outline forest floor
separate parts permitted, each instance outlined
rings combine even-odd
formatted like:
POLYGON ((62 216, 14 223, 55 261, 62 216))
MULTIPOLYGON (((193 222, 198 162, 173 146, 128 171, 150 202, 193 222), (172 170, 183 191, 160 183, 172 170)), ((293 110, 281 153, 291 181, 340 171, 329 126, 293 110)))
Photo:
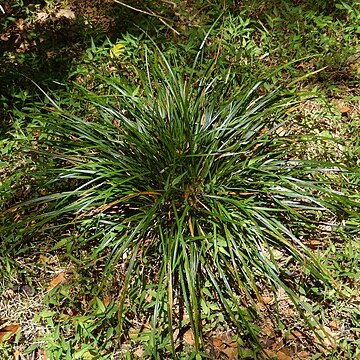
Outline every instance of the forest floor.
MULTIPOLYGON (((66 1, 49 0, 38 2, 4 0, 0 5, 0 189, 1 211, 30 196, 31 190, 24 181, 33 162, 21 150, 24 142, 34 142, 39 135, 33 132, 31 113, 47 100, 34 83, 57 99, 72 97, 74 103, 64 101, 64 106, 75 106, 78 93, 73 84, 80 85, 94 92, 104 92, 98 76, 124 76, 142 61, 142 47, 149 35, 166 53, 192 58, 209 30, 207 57, 217 58, 221 71, 231 71, 250 83, 259 78, 267 77, 268 91, 280 85, 308 94, 307 99, 291 109, 291 116, 305 124, 311 133, 319 134, 317 147, 302 150, 305 157, 341 162, 353 168, 360 168, 360 1, 343 1, 338 3, 278 0, 268 2, 258 1, 126 1, 127 6, 110 0, 66 1)), ((17 234, 0 238, 0 359, 123 359, 152 358, 148 345, 151 325, 136 314, 121 344, 116 326, 117 310, 113 306, 119 296, 119 283, 124 271, 119 263, 104 292, 95 295, 94 284, 99 283, 104 264, 102 258, 93 263, 83 263, 86 253, 77 258, 61 246, 62 238, 34 238, 37 247, 19 246, 17 234)), ((317 330, 331 336, 322 343, 299 318, 287 295, 279 290, 276 300, 272 294, 262 293, 263 302, 257 304, 263 316, 258 323, 260 344, 268 358, 289 359, 360 359, 360 231, 357 223, 348 233, 341 229, 341 220, 335 218, 332 229, 317 229, 304 242, 329 270, 342 289, 342 296, 333 288, 319 289, 317 296, 309 300, 309 305, 324 326, 317 330)), ((205 320, 216 324, 206 333, 205 348, 208 358, 221 359, 252 359, 261 356, 240 341, 239 336, 221 317, 221 310, 215 306, 205 320)), ((179 342, 179 359, 191 358, 194 341, 192 330, 185 328, 174 331, 174 340, 179 342)), ((354 183, 354 193, 360 194, 358 178, 354 183)), ((279 262, 287 260, 279 253, 279 262)), ((166 354, 168 344, 162 345, 166 354)), ((300 271, 293 276, 303 276, 300 271)))

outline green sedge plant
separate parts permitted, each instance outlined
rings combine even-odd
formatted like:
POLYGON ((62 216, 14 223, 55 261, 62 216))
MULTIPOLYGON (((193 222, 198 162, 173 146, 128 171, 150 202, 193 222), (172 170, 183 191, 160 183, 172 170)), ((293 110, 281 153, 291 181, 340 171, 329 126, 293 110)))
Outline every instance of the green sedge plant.
POLYGON ((49 188, 62 189, 26 202, 33 230, 49 229, 82 231, 81 241, 73 241, 70 248, 92 249, 94 260, 107 254, 108 261, 104 271, 103 285, 114 267, 121 262, 125 270, 119 298, 119 325, 125 332, 127 307, 134 303, 150 312, 152 329, 148 339, 151 353, 159 355, 160 343, 166 338, 175 357, 178 339, 173 329, 189 326, 194 336, 194 353, 204 351, 204 320, 202 316, 202 304, 210 299, 216 302, 230 325, 257 348, 258 331, 255 325, 264 289, 275 294, 281 288, 302 317, 316 331, 320 326, 300 296, 290 268, 301 268, 311 280, 323 286, 338 286, 327 270, 303 242, 304 230, 321 225, 323 217, 355 212, 357 203, 338 189, 333 189, 326 175, 342 171, 340 166, 313 160, 297 158, 295 150, 300 140, 306 144, 311 139, 289 131, 287 109, 296 102, 295 95, 279 90, 266 93, 261 82, 248 86, 240 84, 230 75, 216 75, 216 63, 211 63, 205 76, 197 77, 196 67, 201 55, 196 60, 191 73, 185 73, 158 49, 146 49, 144 53, 144 68, 133 68, 131 80, 113 78, 105 80, 111 91, 108 95, 95 95, 84 90, 88 114, 79 116, 60 106, 48 96, 54 110, 41 116, 46 125, 41 130, 44 135, 38 145, 37 154, 49 159, 49 164, 56 164, 41 174, 49 179, 49 188), (279 262, 279 251, 286 261, 279 262))

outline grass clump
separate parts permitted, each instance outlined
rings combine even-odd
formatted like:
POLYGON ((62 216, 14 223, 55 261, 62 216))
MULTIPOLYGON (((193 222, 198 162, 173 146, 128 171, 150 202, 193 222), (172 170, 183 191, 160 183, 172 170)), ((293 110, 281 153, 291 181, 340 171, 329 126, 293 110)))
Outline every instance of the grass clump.
MULTIPOLYGON (((36 206, 31 211, 32 226, 37 229, 49 223, 62 229, 69 228, 83 235, 67 244, 67 251, 77 253, 78 249, 93 249, 92 257, 97 260, 105 252, 109 259, 104 271, 103 285, 116 264, 123 263, 125 271, 118 305, 120 324, 125 335, 133 303, 151 318, 150 352, 157 355, 164 339, 171 345, 169 349, 174 353, 179 340, 172 329, 191 327, 194 339, 193 345, 196 352, 203 350, 206 319, 203 315, 207 302, 215 302, 224 313, 229 325, 238 329, 243 339, 250 338, 256 346, 259 330, 256 325, 258 306, 266 292, 277 293, 280 288, 311 327, 320 330, 318 325, 299 296, 294 275, 303 272, 309 284, 336 286, 330 274, 301 240, 305 233, 321 224, 325 214, 335 216, 357 205, 338 190, 333 190, 325 174, 341 171, 339 166, 318 161, 296 159, 294 151, 299 141, 310 141, 291 134, 285 122, 287 109, 295 102, 293 95, 278 91, 264 94, 261 81, 249 88, 238 85, 234 79, 216 75, 212 65, 202 79, 197 79, 195 71, 185 75, 158 51, 145 52, 145 68, 134 70, 137 85, 129 85, 123 80, 113 79, 108 81, 114 91, 107 97, 87 93, 89 116, 81 118, 53 104, 58 109, 46 115, 45 137, 39 142, 40 152, 57 165, 45 173, 55 183, 67 184, 67 189, 39 197, 26 204, 36 206), (286 261, 279 262, 279 250, 286 261)), ((57 246, 66 244, 61 239, 57 246)))

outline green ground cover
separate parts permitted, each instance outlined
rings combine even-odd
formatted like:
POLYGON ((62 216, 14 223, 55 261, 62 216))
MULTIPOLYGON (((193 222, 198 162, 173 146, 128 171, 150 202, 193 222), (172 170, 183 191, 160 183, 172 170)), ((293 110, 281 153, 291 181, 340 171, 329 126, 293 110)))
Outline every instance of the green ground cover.
POLYGON ((34 4, 29 1, 6 1, 1 4, 0 81, 0 218, 1 236, 0 259, 0 359, 207 359, 326 359, 356 359, 359 354, 359 320, 360 130, 360 3, 356 1, 320 2, 277 0, 265 4, 261 1, 199 1, 113 2, 48 0, 34 4))

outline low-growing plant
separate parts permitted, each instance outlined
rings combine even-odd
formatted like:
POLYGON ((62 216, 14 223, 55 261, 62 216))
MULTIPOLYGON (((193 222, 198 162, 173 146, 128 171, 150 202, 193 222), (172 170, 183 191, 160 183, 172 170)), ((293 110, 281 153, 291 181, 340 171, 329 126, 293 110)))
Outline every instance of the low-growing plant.
POLYGON ((216 76, 215 63, 200 80, 193 71, 186 75, 159 51, 150 49, 144 53, 145 67, 134 69, 137 86, 127 84, 126 79, 106 80, 113 90, 107 97, 85 92, 90 116, 78 117, 69 110, 63 110, 53 101, 54 111, 44 115, 47 124, 37 152, 57 162, 57 167, 49 169, 44 174, 52 179, 51 186, 67 184, 68 188, 36 198, 24 204, 30 208, 29 229, 49 231, 49 223, 55 228, 81 230, 84 235, 72 238, 71 250, 92 248, 94 260, 107 253, 109 259, 102 282, 117 263, 122 262, 125 270, 119 302, 120 327, 130 318, 127 309, 135 303, 139 311, 145 309, 152 317, 152 330, 148 342, 154 355, 158 353, 165 338, 175 356, 177 337, 172 329, 191 326, 195 351, 203 349, 203 331, 205 319, 201 317, 203 303, 211 300, 219 305, 230 325, 238 329, 244 339, 249 338, 257 345, 258 332, 256 317, 266 291, 276 294, 281 288, 297 310, 314 330, 321 328, 298 295, 294 275, 303 271, 309 282, 337 287, 330 274, 301 240, 307 229, 319 226, 324 216, 355 212, 357 203, 337 190, 333 190, 325 174, 343 171, 339 165, 297 158, 293 150, 299 141, 310 141, 299 136, 299 129, 292 136, 285 111, 296 101, 293 95, 279 90, 265 94, 261 81, 250 87, 238 83, 231 77, 216 76))

